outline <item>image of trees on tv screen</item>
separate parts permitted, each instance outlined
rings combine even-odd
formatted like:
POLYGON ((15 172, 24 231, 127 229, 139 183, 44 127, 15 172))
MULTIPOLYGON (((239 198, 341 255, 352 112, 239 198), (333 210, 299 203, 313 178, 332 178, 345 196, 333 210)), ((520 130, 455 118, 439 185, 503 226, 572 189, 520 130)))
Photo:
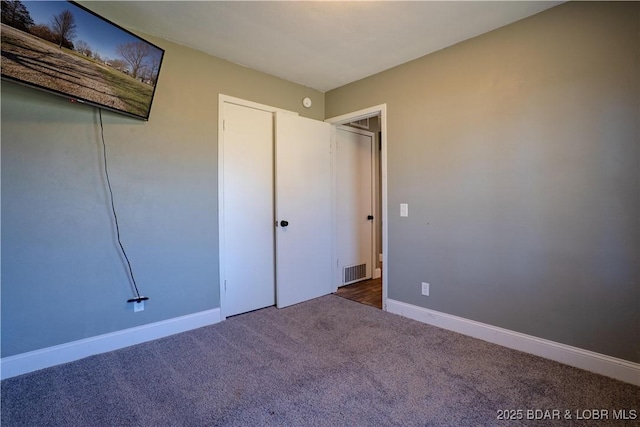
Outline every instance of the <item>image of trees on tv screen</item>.
POLYGON ((41 87, 145 118, 148 116, 163 54, 162 50, 71 3, 62 1, 30 1, 2 0, 1 23, 2 75, 41 87))

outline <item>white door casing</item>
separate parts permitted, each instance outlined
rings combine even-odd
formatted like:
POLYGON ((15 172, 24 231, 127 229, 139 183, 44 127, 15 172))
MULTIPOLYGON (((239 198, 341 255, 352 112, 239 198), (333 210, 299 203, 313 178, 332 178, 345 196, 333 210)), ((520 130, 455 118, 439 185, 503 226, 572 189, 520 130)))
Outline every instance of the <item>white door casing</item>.
POLYGON ((374 149, 375 135, 371 132, 344 126, 338 126, 336 132, 336 152, 335 156, 336 172, 336 239, 338 268, 340 275, 336 285, 340 286, 371 278, 375 264, 374 259, 375 248, 373 243, 375 211, 374 200, 374 149))
MULTIPOLYGON (((386 104, 382 104, 370 107, 326 119, 325 122, 329 123, 335 126, 348 123, 369 117, 380 116, 381 148, 380 154, 381 194, 381 210, 382 214, 380 219, 382 230, 382 260, 383 264, 382 275, 382 304, 383 310, 387 311, 388 283, 388 276, 389 270, 394 267, 389 263, 388 244, 388 204, 387 181, 387 148, 388 144, 387 133, 387 109, 386 104)), ((334 274, 338 276, 336 264, 333 264, 334 274)), ((334 247, 334 254, 338 250, 334 247)), ((334 225, 334 235, 336 234, 334 225)))
POLYGON ((276 229, 276 306, 281 308, 331 293, 333 289, 331 281, 332 239, 332 216, 333 210, 331 184, 331 126, 326 123, 306 118, 276 112, 275 151, 276 220, 278 225, 276 229), (289 225, 283 226, 285 220, 289 225))

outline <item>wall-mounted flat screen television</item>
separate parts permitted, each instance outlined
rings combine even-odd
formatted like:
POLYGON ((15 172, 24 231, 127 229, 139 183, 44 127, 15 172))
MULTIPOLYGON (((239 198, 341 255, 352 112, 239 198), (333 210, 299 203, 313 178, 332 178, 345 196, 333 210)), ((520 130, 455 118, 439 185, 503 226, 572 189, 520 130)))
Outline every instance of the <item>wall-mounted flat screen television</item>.
POLYGON ((23 84, 63 96, 74 102, 85 103, 141 119, 148 120, 163 57, 164 50, 99 16, 75 2, 57 1, 30 1, 2 0, 1 21, 1 74, 3 79, 23 84))

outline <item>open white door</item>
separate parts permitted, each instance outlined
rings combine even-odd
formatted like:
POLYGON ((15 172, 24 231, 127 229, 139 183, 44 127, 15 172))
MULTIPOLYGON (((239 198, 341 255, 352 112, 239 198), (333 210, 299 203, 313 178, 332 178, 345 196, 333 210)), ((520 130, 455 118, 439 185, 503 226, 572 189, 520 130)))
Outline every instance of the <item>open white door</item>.
POLYGON ((331 280, 331 238, 332 234, 331 165, 330 149, 331 125, 326 123, 293 115, 277 112, 276 117, 275 159, 276 181, 276 284, 276 306, 281 308, 331 293, 333 290, 331 280))
POLYGON ((336 131, 336 173, 337 177, 336 194, 336 225, 337 231, 336 240, 338 264, 340 279, 336 285, 341 286, 372 278, 374 264, 373 231, 375 207, 373 201, 373 161, 374 133, 347 127, 338 127, 336 131))

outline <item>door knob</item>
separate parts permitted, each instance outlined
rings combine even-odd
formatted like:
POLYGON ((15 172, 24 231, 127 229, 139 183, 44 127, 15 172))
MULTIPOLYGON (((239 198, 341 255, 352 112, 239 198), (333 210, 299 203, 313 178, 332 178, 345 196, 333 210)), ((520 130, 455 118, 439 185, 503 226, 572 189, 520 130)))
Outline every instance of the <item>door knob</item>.
POLYGON ((287 227, 289 225, 288 221, 284 220, 280 221, 280 226, 285 227, 287 227))
POLYGON ((373 220, 374 218, 374 216, 372 215, 368 215, 367 218, 369 220, 373 220))

